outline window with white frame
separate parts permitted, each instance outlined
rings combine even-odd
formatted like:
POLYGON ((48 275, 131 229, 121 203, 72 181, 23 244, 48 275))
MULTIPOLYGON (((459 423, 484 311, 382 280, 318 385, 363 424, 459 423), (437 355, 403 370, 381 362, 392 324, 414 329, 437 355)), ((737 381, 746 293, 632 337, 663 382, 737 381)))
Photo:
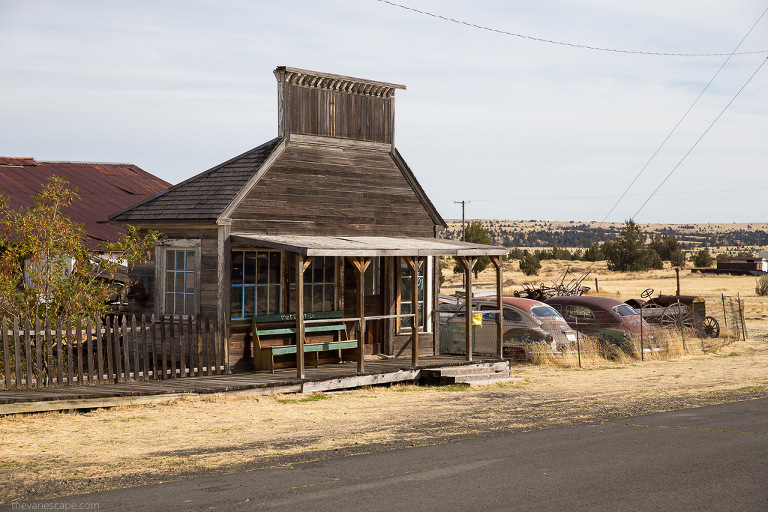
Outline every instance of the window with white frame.
MULTIPOLYGON (((314 258, 310 264, 304 272, 304 306, 305 312, 322 312, 335 310, 336 300, 336 258, 331 256, 325 257, 319 256, 314 258)), ((291 259, 290 283, 290 311, 295 313, 295 265, 296 257, 291 259)))
MULTIPOLYGON (((419 319, 419 330, 425 332, 429 330, 429 320, 425 314, 426 308, 425 308, 428 286, 428 261, 423 261, 418 270, 417 303, 419 319)), ((413 311, 413 299, 411 296, 411 268, 403 261, 401 261, 400 278, 400 314, 411 314, 413 311)), ((412 318, 401 318, 400 325, 401 330, 410 331, 412 324, 412 318)))
POLYGON ((164 291, 164 314, 195 314, 196 289, 195 248, 172 248, 165 250, 164 291))
POLYGON ((255 316, 281 313, 281 297, 282 293, 281 278, 281 255, 280 251, 262 250, 233 250, 231 266, 231 315, 232 319, 249 318, 255 316))

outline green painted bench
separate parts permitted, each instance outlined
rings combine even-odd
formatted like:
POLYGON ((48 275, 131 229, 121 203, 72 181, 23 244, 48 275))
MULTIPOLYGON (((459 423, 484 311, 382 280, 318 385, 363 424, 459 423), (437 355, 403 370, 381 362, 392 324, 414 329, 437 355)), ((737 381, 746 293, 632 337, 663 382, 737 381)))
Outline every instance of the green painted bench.
MULTIPOLYGON (((263 315, 253 317, 253 343, 254 365, 256 370, 267 369, 274 373, 275 366, 286 366, 291 363, 275 363, 275 356, 297 354, 297 345, 265 345, 261 342, 263 337, 277 336, 296 335, 296 327, 286 327, 264 328, 264 324, 273 324, 295 322, 296 314, 276 314, 274 315, 263 315)), ((357 340, 349 340, 345 323, 331 323, 329 324, 305 326, 305 334, 322 333, 337 333, 338 340, 315 343, 305 341, 304 348, 305 354, 311 355, 316 367, 320 364, 320 352, 336 351, 336 361, 343 361, 343 355, 342 350, 357 348, 357 340)), ((343 316, 343 311, 333 311, 329 312, 313 312, 304 314, 304 320, 326 320, 330 322, 343 316)))

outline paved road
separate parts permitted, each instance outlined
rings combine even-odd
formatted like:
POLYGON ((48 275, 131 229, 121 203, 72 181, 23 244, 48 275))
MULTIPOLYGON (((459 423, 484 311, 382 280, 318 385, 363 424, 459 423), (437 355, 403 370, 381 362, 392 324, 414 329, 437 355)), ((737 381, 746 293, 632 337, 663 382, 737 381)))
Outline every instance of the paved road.
POLYGON ((400 511, 610 510, 703 510, 768 511, 768 398, 638 417, 606 424, 577 426, 513 434, 507 433, 432 446, 404 449, 298 464, 291 468, 266 469, 78 496, 48 502, 78 504, 98 503, 98 510, 216 510, 337 511, 400 511))

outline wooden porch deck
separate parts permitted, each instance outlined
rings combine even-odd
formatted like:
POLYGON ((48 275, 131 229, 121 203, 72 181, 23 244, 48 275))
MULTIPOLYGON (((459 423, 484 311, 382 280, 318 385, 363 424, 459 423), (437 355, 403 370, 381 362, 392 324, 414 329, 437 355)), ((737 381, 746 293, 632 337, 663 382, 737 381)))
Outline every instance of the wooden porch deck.
POLYGON ((277 393, 309 393, 320 391, 351 389, 365 386, 403 382, 413 382, 419 380, 421 369, 499 361, 497 359, 479 358, 469 363, 461 356, 421 356, 417 367, 411 367, 410 358, 366 359, 364 372, 358 374, 356 361, 322 365, 318 368, 306 367, 306 376, 304 380, 296 378, 296 368, 277 369, 274 374, 264 371, 226 375, 194 377, 88 386, 70 386, 51 388, 12 390, 0 390, 0 415, 63 410, 89 409, 165 401, 187 396, 198 396, 208 394, 258 395, 277 393))

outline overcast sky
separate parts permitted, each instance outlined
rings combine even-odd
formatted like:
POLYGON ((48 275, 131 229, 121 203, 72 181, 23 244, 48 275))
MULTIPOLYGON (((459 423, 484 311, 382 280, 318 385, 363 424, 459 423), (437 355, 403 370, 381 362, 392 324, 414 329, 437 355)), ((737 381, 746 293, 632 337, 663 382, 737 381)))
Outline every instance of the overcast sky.
MULTIPOLYGON (((407 85, 396 93, 396 145, 445 219, 461 217, 461 208, 453 201, 468 200, 467 217, 557 220, 601 220, 728 57, 686 57, 595 51, 489 32, 419 14, 375 0, 295 0, 291 2, 251 0, 144 1, 0 0, 0 156, 34 157, 39 160, 130 162, 175 184, 273 138, 277 133, 277 96, 273 68, 282 65, 407 85)), ((494 1, 398 0, 409 7, 508 32, 574 44, 641 52, 730 54, 768 6, 765 0, 704 1, 700 0, 578 0, 494 1)), ((767 220, 768 203, 768 63, 756 75, 635 219, 639 222, 743 222, 767 220)), ((757 53, 733 56, 696 106, 607 220, 620 222, 632 216, 768 57, 768 15, 764 16, 738 50, 757 53)))

